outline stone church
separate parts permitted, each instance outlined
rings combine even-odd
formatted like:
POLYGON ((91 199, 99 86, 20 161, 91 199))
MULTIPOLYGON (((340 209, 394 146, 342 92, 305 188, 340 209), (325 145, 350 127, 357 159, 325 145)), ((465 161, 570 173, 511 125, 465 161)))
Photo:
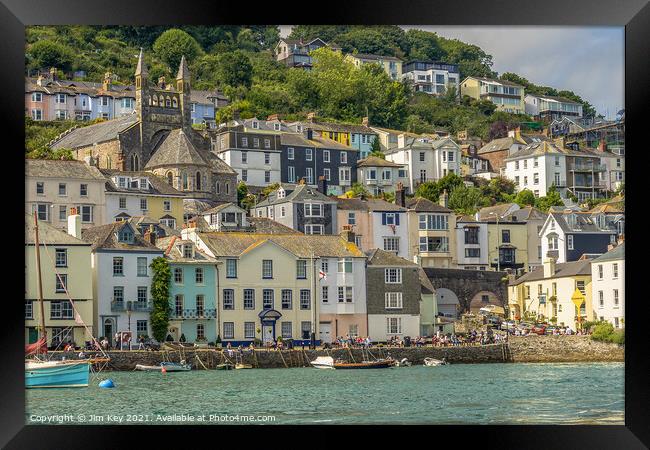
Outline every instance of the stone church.
POLYGON ((221 202, 237 202, 237 172, 210 150, 210 140, 192 128, 190 95, 191 91, 190 75, 185 56, 182 57, 174 85, 165 83, 164 76, 155 84, 150 82, 143 53, 141 49, 135 73, 136 102, 134 113, 114 119, 85 127, 74 128, 64 133, 51 143, 53 149, 70 148, 75 158, 104 169, 116 169, 126 171, 148 171, 164 177, 172 187, 185 193, 191 209, 201 210, 221 202))

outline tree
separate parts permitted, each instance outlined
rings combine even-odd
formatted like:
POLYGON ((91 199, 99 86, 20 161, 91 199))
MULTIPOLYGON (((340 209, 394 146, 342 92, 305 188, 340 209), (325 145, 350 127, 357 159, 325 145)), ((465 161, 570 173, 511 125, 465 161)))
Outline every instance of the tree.
POLYGON ((533 192, 528 189, 525 189, 517 193, 518 194, 514 198, 514 202, 518 204, 520 207, 529 206, 534 206, 536 202, 537 198, 535 196, 533 192))
POLYGON ((514 182, 504 177, 496 177, 480 188, 484 196, 490 200, 490 204, 493 204, 509 202, 515 190, 514 182))
POLYGON ((150 314, 152 329, 154 338, 159 342, 163 342, 167 334, 169 322, 169 316, 170 310, 169 303, 170 293, 171 271, 168 261, 163 257, 158 257, 153 259, 151 265, 153 273, 151 288, 151 293, 153 300, 153 308, 150 314))
POLYGON ((419 184, 415 192, 415 197, 419 197, 427 199, 435 203, 437 203, 439 199, 440 192, 438 189, 437 183, 433 182, 424 182, 419 184))
POLYGON ((414 29, 410 29, 406 32, 406 36, 409 47, 409 58, 416 59, 438 61, 444 57, 446 53, 440 46, 440 42, 437 34, 421 30, 414 29))
POLYGON ((179 29, 169 29, 160 35, 153 45, 153 50, 156 56, 166 63, 174 74, 179 67, 182 56, 185 56, 188 64, 192 62, 203 53, 202 49, 196 40, 191 35, 184 31, 179 29))
POLYGON ((378 157, 382 159, 385 159, 385 154, 381 151, 380 141, 378 137, 375 137, 372 142, 370 155, 378 157))
POLYGON ((30 67, 36 69, 53 67, 65 70, 70 70, 73 59, 74 52, 71 48, 53 41, 47 40, 42 40, 31 44, 28 48, 28 55, 31 59, 30 67))
POLYGON ((456 213, 470 215, 476 213, 477 210, 486 205, 486 201, 479 188, 465 186, 464 184, 455 188, 451 193, 448 200, 448 207, 456 212, 456 213))
POLYGON ((551 206, 560 206, 564 205, 559 192, 553 184, 547 191, 546 196, 537 198, 535 201, 535 207, 541 211, 547 213, 551 206))

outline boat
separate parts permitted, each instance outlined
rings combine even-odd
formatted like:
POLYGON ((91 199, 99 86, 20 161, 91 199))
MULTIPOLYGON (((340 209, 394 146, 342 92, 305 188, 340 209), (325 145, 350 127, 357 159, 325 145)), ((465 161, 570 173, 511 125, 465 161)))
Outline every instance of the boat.
POLYGON ((217 370, 231 370, 235 367, 231 364, 229 363, 222 363, 224 364, 219 364, 214 368, 217 370))
POLYGON ((310 363, 313 367, 321 369, 334 369, 334 359, 330 356, 318 356, 314 361, 310 361, 310 363))
POLYGON ((251 369, 254 367, 250 364, 237 363, 234 367, 236 369, 251 369))
MULTIPOLYGON (((88 387, 92 365, 109 361, 108 355, 98 346, 104 357, 102 358, 54 361, 41 359, 47 352, 47 334, 45 324, 44 306, 40 257, 40 249, 38 221, 38 214, 34 211, 34 237, 40 313, 39 335, 36 342, 25 346, 25 388, 52 388, 75 387, 88 387), (30 355, 34 359, 29 359, 30 355)), ((77 317, 80 321, 82 317, 77 314, 74 303, 67 292, 68 298, 77 317)), ((97 343, 96 339, 91 335, 92 341, 97 343)))
POLYGON ((191 365, 181 361, 181 363, 167 362, 161 362, 159 365, 155 366, 138 364, 135 366, 135 370, 144 371, 156 371, 161 372, 164 368, 165 372, 170 372, 191 371, 192 369, 191 365))
POLYGON ((395 366, 396 361, 392 359, 385 358, 383 359, 378 359, 374 361, 363 361, 358 363, 352 362, 335 361, 333 365, 335 369, 364 369, 385 368, 389 368, 395 366))
POLYGON ((448 365, 449 363, 444 358, 441 360, 429 357, 425 358, 424 359, 424 366, 432 367, 433 366, 448 365))
POLYGON ((412 365, 412 363, 406 358, 401 359, 403 360, 397 361, 396 360, 395 366, 398 367, 408 367, 412 365))

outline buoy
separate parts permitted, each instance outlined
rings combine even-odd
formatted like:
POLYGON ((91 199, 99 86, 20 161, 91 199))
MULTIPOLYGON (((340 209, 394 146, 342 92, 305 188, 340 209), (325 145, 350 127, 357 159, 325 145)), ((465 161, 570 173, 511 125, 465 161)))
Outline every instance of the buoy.
POLYGON ((161 370, 161 373, 165 374, 166 372, 167 374, 167 371, 165 367, 163 366, 161 370))
POLYGON ((103 380, 99 383, 99 387, 102 388, 113 388, 116 386, 111 378, 103 380))

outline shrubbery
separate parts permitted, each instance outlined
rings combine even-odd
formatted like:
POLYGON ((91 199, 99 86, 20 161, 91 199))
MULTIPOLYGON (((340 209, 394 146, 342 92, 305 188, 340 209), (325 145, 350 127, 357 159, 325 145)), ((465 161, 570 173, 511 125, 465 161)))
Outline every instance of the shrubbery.
POLYGON ((593 325, 592 330, 591 339, 597 341, 603 342, 607 342, 619 344, 624 344, 625 336, 624 329, 615 330, 612 324, 606 321, 595 323, 597 324, 593 325))

